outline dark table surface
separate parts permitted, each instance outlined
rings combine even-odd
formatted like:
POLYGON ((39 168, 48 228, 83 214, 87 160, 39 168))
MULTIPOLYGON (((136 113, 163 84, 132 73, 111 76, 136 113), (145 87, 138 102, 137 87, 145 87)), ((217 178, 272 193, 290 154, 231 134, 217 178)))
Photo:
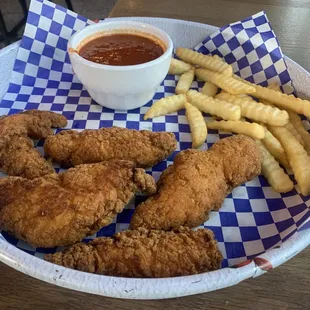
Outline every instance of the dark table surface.
POLYGON ((147 16, 173 18, 200 22, 218 26, 223 26, 231 22, 240 20, 263 10, 265 11, 278 38, 284 54, 285 54, 297 62, 310 72, 310 34, 309 30, 310 8, 310 0, 304 0, 218 0, 214 1, 206 0, 138 0, 119 0, 114 8, 111 15, 115 17, 124 16, 147 16))
MULTIPOLYGON (((310 309, 310 266, 309 262, 310 250, 309 246, 306 250, 276 269, 258 278, 247 280, 233 287, 214 292, 175 299, 156 301, 135 301, 107 298, 73 291, 47 284, 20 273, 0 263, 0 309, 89 309, 172 309, 262 309, 266 310, 273 309, 310 309)), ((304 0, 292 0, 288 1, 280 0, 267 1, 259 0, 236 1, 232 0, 219 0, 215 1, 199 0, 119 0, 116 5, 111 15, 115 17, 124 16, 153 16, 174 18, 202 22, 218 26, 241 19, 262 10, 265 10, 278 37, 284 53, 310 71, 310 35, 309 31, 310 7, 310 1, 304 0)))

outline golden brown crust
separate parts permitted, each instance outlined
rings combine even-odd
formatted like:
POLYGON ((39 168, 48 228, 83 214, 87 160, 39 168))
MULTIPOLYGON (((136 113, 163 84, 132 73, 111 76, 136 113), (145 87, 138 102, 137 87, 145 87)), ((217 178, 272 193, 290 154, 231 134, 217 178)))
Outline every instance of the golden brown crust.
POLYGON ((31 179, 55 172, 53 167, 48 161, 44 159, 37 149, 34 148, 32 140, 26 136, 12 136, 5 138, 0 138, 0 167, 3 172, 9 175, 14 176, 18 176, 26 178, 31 179))
POLYGON ((63 116, 52 112, 46 111, 29 110, 29 111, 24 112, 13 115, 1 117, 0 122, 0 169, 9 175, 14 176, 19 176, 31 179, 48 174, 53 173, 54 169, 41 155, 33 146, 33 143, 29 137, 37 139, 46 138, 48 135, 53 134, 51 127, 61 127, 67 124, 66 118, 63 116))
POLYGON ((150 175, 145 173, 144 169, 140 168, 136 168, 134 172, 134 181, 135 183, 141 191, 146 193, 150 195, 155 194, 157 189, 156 185, 154 182, 154 178, 150 175))
POLYGON ((118 233, 111 238, 98 238, 86 244, 80 243, 72 246, 63 252, 44 256, 46 260, 59 265, 83 271, 113 276, 134 277, 144 277, 153 278, 182 276, 195 274, 219 269, 222 260, 222 256, 218 248, 212 232, 206 229, 201 229, 196 231, 192 231, 187 228, 180 228, 179 230, 167 232, 161 231, 149 231, 142 228, 135 231, 126 231, 118 233))
POLYGON ((139 170, 139 183, 135 181, 136 169, 134 163, 127 161, 114 161, 78 166, 58 175, 55 173, 31 180, 18 177, 0 178, 0 228, 36 247, 49 247, 70 245, 81 240, 87 235, 91 235, 104 226, 110 224, 115 215, 121 212, 125 206, 137 191, 139 191, 142 183, 147 185, 140 189, 148 192, 155 192, 155 181, 151 182, 150 176, 139 170), (142 181, 145 176, 146 182, 142 181))
POLYGON ((169 166, 167 170, 163 172, 158 182, 158 192, 137 207, 131 221, 130 226, 133 230, 139 227, 144 227, 148 229, 158 229, 167 230, 181 226, 195 227, 206 221, 211 210, 218 210, 221 206, 227 194, 235 187, 253 178, 259 174, 261 170, 261 156, 256 144, 252 139, 244 136, 234 136, 220 140, 208 151, 188 150, 180 152, 175 158, 173 165, 169 166))
POLYGON ((123 128, 113 127, 111 128, 103 128, 96 130, 85 130, 79 133, 71 130, 63 131, 57 135, 48 137, 44 146, 45 152, 56 161, 68 166, 73 166, 85 163, 94 163, 112 159, 121 159, 134 161, 138 167, 149 167, 154 165, 169 156, 176 148, 176 141, 173 133, 161 132, 153 132, 144 130, 140 131, 123 128))
POLYGON ((47 111, 32 110, 28 110, 17 114, 6 116, 0 119, 0 137, 4 137, 14 135, 26 135, 32 138, 37 139, 45 138, 49 135, 53 134, 51 127, 57 128, 66 126, 67 122, 66 118, 62 115, 53 112, 47 111))

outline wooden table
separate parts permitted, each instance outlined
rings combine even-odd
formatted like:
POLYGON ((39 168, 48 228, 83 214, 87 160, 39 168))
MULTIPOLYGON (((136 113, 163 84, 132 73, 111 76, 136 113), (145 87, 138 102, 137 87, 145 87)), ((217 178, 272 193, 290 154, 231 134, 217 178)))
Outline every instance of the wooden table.
MULTIPOLYGON (((59 310, 64 309, 163 309, 175 310, 186 309, 282 309, 310 309, 310 266, 309 262, 310 248, 308 248, 293 259, 271 272, 258 278, 248 280, 233 287, 214 292, 175 299, 158 301, 132 301, 107 298, 76 292, 47 284, 20 273, 0 263, 0 309, 55 309, 59 310)), ((285 54, 293 59, 310 71, 310 62, 308 56, 310 52, 310 36, 308 30, 308 19, 310 15, 310 5, 308 0, 293 0, 289 1, 273 0, 249 0, 245 1, 223 0, 212 1, 202 0, 119 0, 110 16, 154 16, 175 18, 203 22, 219 26, 235 21, 264 9, 267 13, 285 54)))
POLYGON ((111 16, 115 17, 124 16, 147 16, 173 18, 200 22, 218 26, 223 26, 231 22, 240 20, 251 15, 263 10, 265 11, 278 38, 283 51, 288 56, 297 62, 310 72, 310 35, 309 30, 310 0, 212 0, 148 0, 119 0, 113 10, 111 16))

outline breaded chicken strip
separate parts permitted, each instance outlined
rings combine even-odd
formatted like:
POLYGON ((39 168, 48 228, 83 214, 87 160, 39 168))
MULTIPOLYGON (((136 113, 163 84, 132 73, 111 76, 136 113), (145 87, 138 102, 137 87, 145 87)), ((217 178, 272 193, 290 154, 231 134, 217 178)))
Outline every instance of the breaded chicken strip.
POLYGON ((49 135, 53 134, 51 127, 58 128, 66 126, 67 122, 66 118, 62 115, 53 112, 47 111, 31 110, 30 110, 12 115, 0 117, 0 137, 6 136, 19 135, 26 135, 34 139, 38 139, 45 138, 49 135))
POLYGON ((63 131, 54 136, 50 136, 45 142, 44 148, 47 155, 66 166, 73 166, 85 163, 94 163, 112 159, 121 159, 134 161, 138 167, 148 167, 152 166, 166 158, 176 149, 177 143, 173 133, 161 132, 153 132, 144 130, 140 131, 123 128, 113 127, 111 128, 103 128, 96 130, 85 130, 79 133, 72 130, 63 131))
POLYGON ((25 178, 32 179, 55 172, 53 167, 48 161, 44 159, 38 150, 34 148, 34 145, 32 140, 26 136, 13 136, 5 138, 0 138, 0 166, 1 170, 9 175, 14 176, 20 176, 25 178))
POLYGON ((260 152, 256 144, 251 138, 244 136, 233 136, 221 140, 215 143, 209 151, 190 150, 182 151, 175 157, 174 164, 168 167, 162 174, 158 182, 158 192, 137 207, 131 221, 130 228, 135 229, 139 227, 144 227, 148 229, 154 229, 169 230, 183 225, 191 227, 195 227, 206 221, 211 210, 218 210, 221 206, 227 194, 234 188, 245 182, 250 180, 259 174, 261 170, 261 157, 260 152))
POLYGON ((116 214, 121 212, 125 206, 137 191, 143 191, 152 195, 156 190, 155 180, 140 168, 135 168, 135 164, 129 161, 114 160, 101 163, 78 166, 60 174, 55 173, 31 180, 18 177, 8 177, 0 179, 0 228, 8 232, 17 238, 24 240, 35 247, 45 247, 66 246, 82 240, 85 236, 93 234, 101 228, 111 223, 116 214))
POLYGON ((55 172, 50 163, 46 161, 34 147, 32 140, 30 138, 38 139, 45 138, 49 135, 53 134, 51 127, 61 127, 66 126, 67 122, 66 118, 63 116, 52 112, 46 111, 29 110, 29 111, 24 112, 8 116, 4 116, 0 118, 0 170, 12 176, 19 176, 31 179, 55 172))
POLYGON ((175 231, 166 232, 162 231, 149 231, 142 228, 135 231, 124 231, 117 234, 110 238, 98 238, 86 244, 80 243, 72 246, 63 252, 44 256, 46 260, 56 264, 86 272, 115 276, 145 278, 173 277, 189 275, 201 273, 219 269, 222 260, 222 256, 218 248, 212 232, 206 229, 202 229, 195 231, 185 228, 175 231))

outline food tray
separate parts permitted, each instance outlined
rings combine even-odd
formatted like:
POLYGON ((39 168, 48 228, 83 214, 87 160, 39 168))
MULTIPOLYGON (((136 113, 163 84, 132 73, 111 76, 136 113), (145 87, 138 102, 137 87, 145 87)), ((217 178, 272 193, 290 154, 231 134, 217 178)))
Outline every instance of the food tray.
MULTIPOLYGON (((45 281, 69 288, 101 295, 123 298, 142 298, 147 299, 177 297, 209 291, 233 285, 247 278, 257 276, 281 264, 309 245, 310 239, 307 221, 309 217, 310 198, 300 196, 297 191, 282 195, 273 192, 263 177, 260 176, 236 189, 228 196, 219 212, 212 212, 210 219, 204 226, 214 230, 224 257, 223 270, 191 276, 162 279, 129 279, 94 275, 68 269, 45 262, 42 258, 45 252, 51 253, 58 249, 34 249, 25 243, 14 239, 4 232, 0 237, 0 260, 18 270, 45 281)), ((183 110, 179 113, 157 118, 151 121, 143 121, 142 117, 152 102, 141 108, 127 112, 117 112, 103 108, 92 101, 77 79, 66 81, 68 74, 72 74, 70 65, 65 63, 56 80, 55 72, 50 72, 45 86, 46 90, 42 95, 33 93, 33 85, 22 85, 18 92, 14 92, 14 85, 10 85, 9 91, 0 105, 0 114, 12 114, 24 109, 36 109, 57 111, 66 115, 69 120, 67 128, 81 130, 85 128, 95 129, 101 127, 117 126, 137 129, 162 130, 174 132, 179 142, 179 150, 191 147, 191 139, 187 122, 183 110), (66 95, 57 91, 62 88, 67 90, 66 95), (63 72, 65 81, 61 81, 63 72), (52 80, 59 82, 53 85, 52 80), (55 75, 51 80, 51 73, 55 75)), ((218 29, 213 26, 185 21, 157 18, 140 18, 130 18, 130 19, 155 25, 163 29, 172 37, 175 46, 194 47, 218 29)), ((15 72, 10 79, 16 78, 17 66, 14 62, 20 42, 3 49, 0 53, 0 89, 4 95, 14 65, 15 72)), ((309 89, 305 86, 310 83, 310 74, 288 58, 284 57, 288 70, 298 96, 310 98, 309 89)), ((145 198, 138 195, 122 214, 118 215, 114 223, 98 232, 96 236, 108 236, 127 227, 135 206, 145 198)), ((158 90, 154 100, 173 93, 177 77, 168 76, 158 90)), ((162 171, 172 162, 175 152, 168 160, 153 167, 149 171, 157 179, 162 171)), ((207 149, 214 141, 228 135, 211 131, 203 148, 207 149)), ((200 83, 194 82, 193 88, 202 87, 200 83)), ((86 25, 87 19, 81 19, 86 25)), ((43 144, 38 144, 39 150, 43 144)))

